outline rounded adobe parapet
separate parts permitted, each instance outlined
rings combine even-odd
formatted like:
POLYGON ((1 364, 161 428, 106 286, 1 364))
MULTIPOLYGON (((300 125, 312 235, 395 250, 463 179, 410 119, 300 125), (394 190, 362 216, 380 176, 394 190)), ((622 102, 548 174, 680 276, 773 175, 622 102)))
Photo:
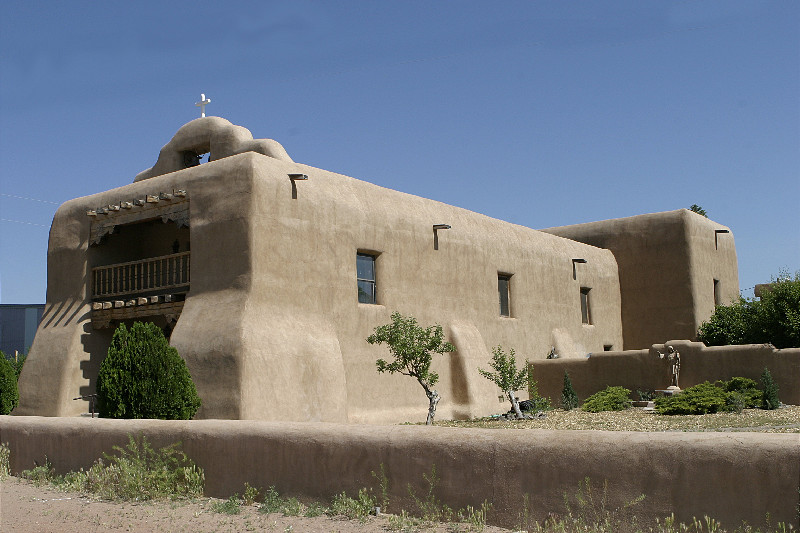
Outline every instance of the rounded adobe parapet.
POLYGON ((208 152, 211 161, 250 151, 288 162, 294 162, 280 143, 271 139, 254 139, 250 131, 243 127, 235 125, 220 117, 203 117, 191 121, 180 128, 169 142, 161 149, 156 165, 140 173, 135 177, 134 182, 188 168, 197 164, 197 157, 208 152))

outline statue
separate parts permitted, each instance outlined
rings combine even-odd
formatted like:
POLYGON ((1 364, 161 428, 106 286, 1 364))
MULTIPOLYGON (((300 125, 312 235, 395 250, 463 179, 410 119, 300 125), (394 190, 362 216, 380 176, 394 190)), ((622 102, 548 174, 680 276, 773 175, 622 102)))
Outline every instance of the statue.
POLYGON ((672 346, 667 346, 667 353, 658 352, 660 359, 666 359, 671 365, 672 384, 666 389, 668 390, 677 392, 681 390, 678 383, 680 368, 681 364, 679 352, 672 346))

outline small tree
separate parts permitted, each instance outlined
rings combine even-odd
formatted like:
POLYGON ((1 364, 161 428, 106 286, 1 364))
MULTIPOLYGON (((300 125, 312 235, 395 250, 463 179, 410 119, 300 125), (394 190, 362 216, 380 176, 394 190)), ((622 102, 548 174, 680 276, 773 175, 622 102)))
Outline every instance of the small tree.
POLYGON ((175 348, 171 347, 160 329, 155 324, 135 322, 129 331, 123 323, 115 330, 107 356, 101 364, 97 381, 97 405, 100 416, 110 418, 140 419, 145 418, 178 420, 192 418, 200 406, 201 402, 184 360, 180 356, 175 348))
POLYGON ((7 415, 18 405, 19 399, 17 384, 17 378, 15 368, 12 362, 8 360, 3 352, 0 351, 0 415, 7 415))
POLYGON ((377 372, 399 373, 415 378, 423 388, 429 401, 429 407, 426 425, 433 425, 436 407, 441 397, 433 387, 438 381, 439 375, 430 369, 433 354, 441 354, 455 351, 455 347, 444 340, 442 327, 438 325, 421 328, 414 317, 405 317, 396 311, 391 315, 392 323, 376 327, 375 332, 366 339, 369 344, 387 344, 395 360, 389 363, 382 359, 376 360, 377 372))
POLYGON ((564 376, 561 400, 563 409, 568 411, 577 408, 579 404, 579 400, 567 372, 565 370, 564 376))
POLYGON ((505 354, 500 345, 493 349, 493 355, 492 359, 489 363, 494 372, 490 372, 482 369, 478 369, 480 374, 494 383, 499 387, 508 398, 511 403, 512 408, 518 419, 522 419, 523 417, 515 391, 522 389, 528 382, 528 372, 526 367, 517 369, 514 349, 510 349, 509 353, 505 354))
POLYGON ((780 405, 780 402, 778 394, 778 388, 774 381, 768 368, 765 368, 761 376, 761 381, 763 389, 763 394, 761 400, 761 408, 769 410, 777 409, 780 405))
POLYGON ((692 204, 689 209, 691 211, 707 218, 707 214, 705 210, 700 206, 696 204, 692 204))

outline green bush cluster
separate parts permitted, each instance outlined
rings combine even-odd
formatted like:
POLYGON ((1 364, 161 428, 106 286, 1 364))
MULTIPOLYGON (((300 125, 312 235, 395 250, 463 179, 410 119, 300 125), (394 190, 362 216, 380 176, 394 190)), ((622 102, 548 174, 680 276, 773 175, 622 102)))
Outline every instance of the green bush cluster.
POLYGON ((86 471, 72 472, 62 476, 57 475, 49 463, 22 472, 20 476, 39 484, 47 482, 68 490, 85 491, 113 501, 137 501, 165 499, 192 498, 202 496, 205 478, 203 470, 195 465, 175 444, 155 450, 144 436, 139 439, 129 436, 129 444, 124 448, 114 446, 117 455, 105 455, 105 459, 99 459, 86 471))
POLYGON ((17 385, 17 374, 14 364, 10 361, 0 351, 0 415, 8 415, 19 403, 19 395, 17 385))
POLYGON ((785 273, 780 275, 758 299, 741 298, 732 304, 717 306, 714 313, 709 320, 701 325, 698 334, 698 339, 708 345, 771 344, 778 348, 800 347, 800 273, 795 273, 793 278, 785 273))
POLYGON ((619 411, 630 407, 631 403, 629 396, 631 392, 630 390, 620 386, 609 386, 604 390, 598 392, 587 398, 582 407, 584 411, 595 413, 603 411, 619 411))
POLYGON ((129 331, 123 323, 115 331, 107 356, 101 364, 97 382, 97 404, 100 417, 134 419, 150 418, 155 419, 191 419, 199 408, 201 402, 184 360, 180 356, 175 348, 171 347, 160 329, 155 324, 135 322, 129 331))
POLYGON ((705 382, 689 388, 675 395, 657 398, 655 402, 656 409, 660 414, 671 415, 691 415, 721 412, 739 412, 745 408, 756 408, 761 406, 763 401, 763 392, 759 390, 756 382, 751 379, 740 377, 735 377, 728 381, 719 381, 715 383, 705 382))

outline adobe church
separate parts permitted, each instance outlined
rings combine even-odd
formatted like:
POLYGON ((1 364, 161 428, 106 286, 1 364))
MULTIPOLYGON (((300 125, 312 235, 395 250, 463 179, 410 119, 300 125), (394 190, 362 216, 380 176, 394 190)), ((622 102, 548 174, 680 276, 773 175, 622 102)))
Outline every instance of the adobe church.
POLYGON ((278 142, 254 139, 249 131, 218 117, 203 117, 185 124, 162 149, 154 166, 136 176, 130 185, 68 201, 55 214, 49 238, 47 306, 20 380, 18 415, 73 416, 88 411, 88 402, 72 399, 94 393, 98 370, 119 322, 151 321, 162 327, 187 364, 203 403, 197 418, 249 419, 373 423, 425 420, 427 401, 415 379, 376 373, 375 359, 389 356, 386 347, 369 345, 365 339, 395 311, 416 317, 421 325, 439 323, 457 350, 433 361, 440 378, 438 418, 479 417, 499 411, 498 390, 476 370, 488 367, 492 346, 513 347, 521 358, 542 359, 553 351, 561 357, 585 357, 588 353, 643 348, 672 339, 695 339, 698 326, 712 314, 715 303, 726 303, 739 295, 737 263, 733 236, 728 228, 685 209, 538 231, 294 162, 278 142), (198 164, 201 155, 209 153, 209 163, 198 164))

